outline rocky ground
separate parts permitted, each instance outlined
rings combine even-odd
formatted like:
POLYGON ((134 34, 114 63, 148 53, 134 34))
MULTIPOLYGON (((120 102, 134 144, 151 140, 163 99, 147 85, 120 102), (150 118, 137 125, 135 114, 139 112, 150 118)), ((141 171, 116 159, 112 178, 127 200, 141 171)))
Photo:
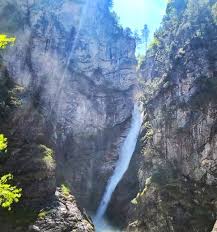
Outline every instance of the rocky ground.
POLYGON ((60 190, 59 188, 55 195, 56 199, 52 202, 50 206, 49 206, 39 213, 39 217, 36 222, 32 225, 29 226, 29 230, 27 231, 36 232, 43 232, 41 231, 52 232, 54 231, 59 232, 65 231, 80 232, 92 232, 94 227, 86 214, 82 214, 78 208, 77 207, 75 200, 75 198, 70 195, 67 195, 61 192, 61 188, 60 190))

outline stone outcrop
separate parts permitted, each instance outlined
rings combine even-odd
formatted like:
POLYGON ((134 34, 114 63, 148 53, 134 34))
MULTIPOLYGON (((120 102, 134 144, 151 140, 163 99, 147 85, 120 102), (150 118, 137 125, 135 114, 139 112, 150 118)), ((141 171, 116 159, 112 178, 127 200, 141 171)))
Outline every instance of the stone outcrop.
POLYGON ((70 196, 71 195, 65 196, 62 192, 61 194, 60 188, 56 193, 56 200, 53 201, 50 206, 45 209, 39 213, 39 217, 35 223, 33 224, 35 225, 30 225, 28 229, 29 232, 54 232, 52 231, 60 232, 64 231, 83 232, 92 232, 93 230, 93 225, 91 225, 90 219, 85 215, 81 213, 79 209, 77 207, 74 197, 70 196))
POLYGON ((144 100, 146 107, 146 117, 140 142, 140 148, 137 156, 140 161, 138 175, 140 190, 137 196, 132 202, 132 206, 129 212, 130 217, 128 231, 207 231, 211 231, 215 222, 217 209, 216 185, 217 177, 216 146, 217 142, 216 129, 217 97, 216 93, 217 85, 217 55, 216 51, 217 43, 216 37, 217 33, 216 16, 214 9, 216 5, 215 1, 196 1, 175 0, 168 3, 167 14, 163 21, 163 25, 156 34, 155 40, 147 54, 145 60, 141 66, 139 75, 143 82, 144 100))

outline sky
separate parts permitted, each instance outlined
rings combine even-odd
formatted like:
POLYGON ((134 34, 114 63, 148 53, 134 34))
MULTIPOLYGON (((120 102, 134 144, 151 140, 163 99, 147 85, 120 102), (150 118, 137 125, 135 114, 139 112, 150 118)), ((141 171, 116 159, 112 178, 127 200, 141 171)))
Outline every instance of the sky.
POLYGON ((145 23, 146 24, 147 24, 149 28, 150 32, 150 41, 153 37, 153 35, 157 28, 159 27, 165 12, 167 1, 165 0, 113 0, 114 5, 112 10, 116 12, 116 13, 120 19, 120 23, 124 28, 129 27, 133 32, 137 29, 139 33, 143 28, 145 23))

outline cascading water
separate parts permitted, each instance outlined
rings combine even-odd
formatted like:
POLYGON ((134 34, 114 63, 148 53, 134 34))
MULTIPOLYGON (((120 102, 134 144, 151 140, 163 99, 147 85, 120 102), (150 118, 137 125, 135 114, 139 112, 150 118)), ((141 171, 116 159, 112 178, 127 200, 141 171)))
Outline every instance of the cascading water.
POLYGON ((122 146, 120 153, 119 158, 117 163, 113 174, 109 180, 107 185, 106 190, 103 196, 94 219, 94 223, 96 227, 103 221, 103 217, 106 211, 110 201, 113 193, 118 184, 129 167, 130 161, 134 152, 136 146, 137 140, 139 134, 143 119, 143 115, 144 113, 136 103, 132 114, 132 120, 130 129, 128 134, 122 146))

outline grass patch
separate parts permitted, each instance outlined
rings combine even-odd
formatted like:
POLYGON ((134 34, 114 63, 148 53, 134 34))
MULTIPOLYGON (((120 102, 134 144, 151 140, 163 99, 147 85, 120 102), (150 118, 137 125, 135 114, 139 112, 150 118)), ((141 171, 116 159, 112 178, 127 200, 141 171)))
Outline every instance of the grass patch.
POLYGON ((38 216, 40 219, 44 219, 47 215, 48 212, 44 210, 41 210, 38 215, 38 216))
POLYGON ((61 193, 66 197, 70 195, 70 189, 67 185, 63 184, 61 186, 61 193))

